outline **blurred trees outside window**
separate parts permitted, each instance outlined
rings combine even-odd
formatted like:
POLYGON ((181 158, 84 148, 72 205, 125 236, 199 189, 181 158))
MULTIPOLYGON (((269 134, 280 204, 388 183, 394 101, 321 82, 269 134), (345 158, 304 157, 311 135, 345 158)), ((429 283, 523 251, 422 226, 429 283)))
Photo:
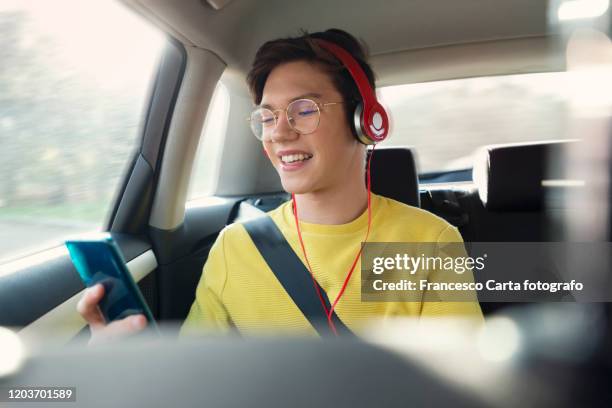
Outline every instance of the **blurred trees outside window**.
POLYGON ((61 238, 74 233, 100 229, 122 176, 138 142, 139 130, 149 91, 164 39, 162 35, 117 2, 86 2, 75 0, 58 0, 50 2, 32 0, 0 1, 0 262, 35 250, 61 244, 61 238))

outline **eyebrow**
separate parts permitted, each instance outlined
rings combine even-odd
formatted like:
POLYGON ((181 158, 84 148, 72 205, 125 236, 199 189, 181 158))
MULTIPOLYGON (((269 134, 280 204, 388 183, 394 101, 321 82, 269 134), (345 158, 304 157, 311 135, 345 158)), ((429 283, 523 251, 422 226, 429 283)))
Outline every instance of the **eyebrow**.
MULTIPOLYGON (((302 94, 293 98, 290 99, 288 103, 290 103, 296 100, 308 98, 315 98, 319 99, 322 95, 318 93, 314 93, 310 93, 302 94)), ((272 106, 268 104, 261 104, 260 107, 272 110, 272 106)))

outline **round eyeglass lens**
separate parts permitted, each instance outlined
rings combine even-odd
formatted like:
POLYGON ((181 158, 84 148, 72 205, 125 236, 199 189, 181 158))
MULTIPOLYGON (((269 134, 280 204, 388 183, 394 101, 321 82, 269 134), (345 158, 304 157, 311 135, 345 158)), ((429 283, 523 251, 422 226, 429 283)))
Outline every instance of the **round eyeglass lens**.
POLYGON ((264 108, 258 108, 251 113, 250 123, 251 129, 256 137, 262 141, 266 134, 271 132, 274 129, 276 120, 274 114, 271 110, 264 108))
POLYGON ((287 108, 287 114, 290 125, 295 131, 301 134, 306 134, 314 132, 317 128, 319 124, 320 116, 319 107, 314 101, 306 99, 300 99, 290 103, 287 108))

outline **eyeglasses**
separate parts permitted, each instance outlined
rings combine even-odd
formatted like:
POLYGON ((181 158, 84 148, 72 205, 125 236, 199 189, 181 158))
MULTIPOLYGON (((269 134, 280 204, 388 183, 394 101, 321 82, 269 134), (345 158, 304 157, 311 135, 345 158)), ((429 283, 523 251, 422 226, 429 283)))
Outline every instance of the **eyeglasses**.
MULTIPOLYGON (((318 127, 320 120, 320 114, 322 109, 327 106, 342 104, 343 102, 318 103, 309 99, 298 99, 290 103, 284 110, 289 126, 298 134, 306 134, 313 133, 318 127)), ((252 112, 249 118, 251 130, 258 139, 264 141, 269 141, 278 122, 278 112, 282 112, 282 109, 276 110, 272 110, 267 108, 259 107, 252 112)))

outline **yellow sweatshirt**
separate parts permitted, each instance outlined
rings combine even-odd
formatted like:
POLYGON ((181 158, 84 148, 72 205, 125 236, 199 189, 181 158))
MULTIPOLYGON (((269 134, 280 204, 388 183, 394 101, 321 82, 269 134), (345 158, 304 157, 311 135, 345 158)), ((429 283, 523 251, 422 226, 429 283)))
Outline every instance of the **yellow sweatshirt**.
MULTIPOLYGON (((181 330, 182 334, 198 329, 226 332, 235 327, 241 335, 266 334, 318 335, 316 331, 291 299, 259 253, 243 225, 235 223, 222 230, 211 250, 196 291, 196 298, 181 330)), ((349 223, 338 225, 325 225, 300 222, 300 228, 313 274, 333 304, 367 231, 367 210, 361 215, 349 223)), ((478 301, 468 302, 361 302, 360 260, 358 262, 350 281, 335 310, 340 319, 356 334, 374 319, 403 316, 408 317, 460 316, 484 320, 478 301)), ((431 213, 372 193, 372 223, 368 242, 461 242, 462 238, 456 228, 431 213)), ((290 200, 269 213, 299 258, 305 263, 297 234, 290 200)), ((310 285, 306 290, 316 293, 310 285)), ((469 272, 468 280, 474 279, 469 272)))

